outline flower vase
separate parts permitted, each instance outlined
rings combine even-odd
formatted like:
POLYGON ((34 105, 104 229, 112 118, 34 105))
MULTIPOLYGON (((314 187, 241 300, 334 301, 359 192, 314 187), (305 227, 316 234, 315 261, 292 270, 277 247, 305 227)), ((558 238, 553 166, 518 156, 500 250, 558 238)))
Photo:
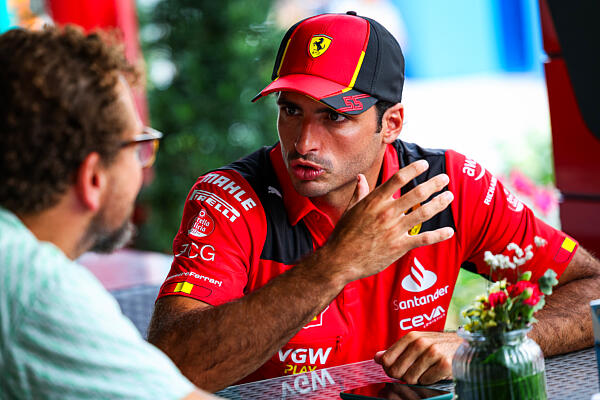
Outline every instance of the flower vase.
POLYGON ((460 328, 458 334, 464 340, 457 350, 452 362, 452 368, 455 384, 455 392, 458 400, 469 400, 473 399, 486 400, 492 399, 497 400, 511 399, 528 400, 536 400, 547 399, 544 360, 540 347, 531 339, 527 335, 530 328, 492 334, 472 333, 460 328))

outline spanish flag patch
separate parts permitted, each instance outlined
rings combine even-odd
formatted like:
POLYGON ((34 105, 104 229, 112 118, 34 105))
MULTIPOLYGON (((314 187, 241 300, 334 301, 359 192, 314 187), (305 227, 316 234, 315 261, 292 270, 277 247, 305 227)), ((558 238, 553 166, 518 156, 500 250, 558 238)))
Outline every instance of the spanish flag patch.
POLYGON ((186 294, 196 298, 202 298, 210 296, 212 294, 212 290, 201 285, 193 284, 184 280, 183 282, 173 283, 166 285, 164 289, 165 293, 178 294, 186 294))
POLYGON ((577 244, 574 240, 566 236, 563 241, 554 258, 554 261, 558 263, 563 263, 569 261, 573 254, 573 252, 577 244))
POLYGON ((172 291, 175 292, 181 292, 185 293, 190 294, 192 290, 194 285, 188 282, 180 282, 174 287, 176 288, 172 291))

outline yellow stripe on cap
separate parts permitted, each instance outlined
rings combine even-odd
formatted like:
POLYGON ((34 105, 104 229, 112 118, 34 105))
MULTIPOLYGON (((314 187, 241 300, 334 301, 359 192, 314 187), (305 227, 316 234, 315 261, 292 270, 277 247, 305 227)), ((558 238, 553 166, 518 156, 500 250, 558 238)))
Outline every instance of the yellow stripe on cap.
POLYGON ((575 247, 576 244, 577 243, 568 237, 566 237, 563 242, 561 246, 561 247, 569 252, 572 252, 575 247))
POLYGON ((348 87, 342 90, 342 94, 352 89, 354 85, 361 68, 365 54, 365 52, 361 50, 361 54, 354 73, 350 83, 348 87))
POLYGON ((277 71, 277 79, 280 75, 280 71, 282 67, 287 51, 288 48, 291 41, 291 36, 293 36, 292 34, 289 39, 284 50, 284 52, 280 61, 280 63, 279 67, 277 71))

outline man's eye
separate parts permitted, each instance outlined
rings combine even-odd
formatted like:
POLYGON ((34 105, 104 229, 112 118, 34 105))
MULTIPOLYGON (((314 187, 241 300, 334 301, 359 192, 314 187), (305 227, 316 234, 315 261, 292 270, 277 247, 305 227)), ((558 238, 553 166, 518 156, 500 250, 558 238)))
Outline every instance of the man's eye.
POLYGON ((336 122, 340 122, 348 118, 346 118, 346 117, 341 114, 331 111, 333 112, 329 112, 328 118, 332 121, 336 122))
POLYGON ((283 107, 286 114, 290 116, 296 115, 298 113, 298 109, 296 107, 290 106, 286 106, 284 107, 283 107))

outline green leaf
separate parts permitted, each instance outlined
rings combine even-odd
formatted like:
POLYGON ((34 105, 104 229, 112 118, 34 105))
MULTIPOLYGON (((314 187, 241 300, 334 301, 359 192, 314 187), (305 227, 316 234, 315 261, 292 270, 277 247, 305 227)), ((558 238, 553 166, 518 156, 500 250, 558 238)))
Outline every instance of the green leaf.
POLYGON ((540 288, 540 291, 546 295, 552 294, 552 287, 558 284, 557 276, 556 272, 551 269, 548 269, 543 276, 539 279, 538 284, 540 288))
POLYGON ((519 281, 528 281, 530 280, 532 275, 531 271, 526 271, 519 277, 519 281))
POLYGON ((541 309, 542 309, 545 304, 545 300, 544 297, 541 297, 539 301, 534 307, 535 312, 536 312, 541 309))

